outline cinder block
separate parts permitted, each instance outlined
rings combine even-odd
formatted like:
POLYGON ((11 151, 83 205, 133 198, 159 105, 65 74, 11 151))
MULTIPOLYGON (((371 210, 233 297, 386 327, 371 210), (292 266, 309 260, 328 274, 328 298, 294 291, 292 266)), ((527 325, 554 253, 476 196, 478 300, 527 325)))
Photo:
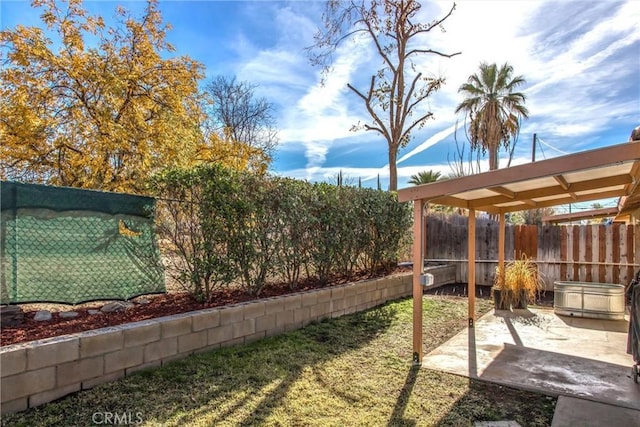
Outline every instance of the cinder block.
POLYGON ((58 387, 76 383, 80 384, 82 381, 96 377, 101 376, 104 370, 104 359, 100 356, 79 360, 62 364, 57 367, 57 385, 58 387))
POLYGON ((178 352, 181 353, 193 352, 196 349, 204 347, 208 345, 208 332, 205 330, 196 332, 178 337, 178 352))
POLYGON ((382 291, 378 289, 376 289, 373 293, 373 300, 378 301, 380 301, 382 298, 382 291))
POLYGON ((279 327, 284 327, 286 331, 286 326, 294 322, 294 312, 292 311, 282 311, 284 312, 276 313, 276 326, 279 327))
POLYGON ((140 371, 154 368, 162 366, 161 365, 161 361, 159 360, 158 360, 127 368, 125 370, 126 377, 136 372, 140 371))
POLYGON ((345 297, 354 296, 357 294, 358 288, 356 285, 352 284, 349 284, 345 286, 345 297))
POLYGON ((197 354, 208 353, 213 351, 218 348, 219 348, 219 344, 215 344, 217 345, 207 346, 197 349, 193 352, 193 354, 197 354))
POLYGON ((0 367, 1 377, 11 376, 25 371, 27 362, 27 353, 25 348, 2 348, 0 351, 0 367))
POLYGON ((345 310, 343 309, 339 310, 337 310, 332 312, 331 314, 331 318, 335 318, 343 316, 345 314, 345 310))
POLYGON ((345 309, 354 308, 357 304, 357 296, 355 295, 350 295, 345 298, 345 309))
POLYGON ((285 311, 294 310, 301 307, 302 305, 302 298, 300 294, 295 294, 291 295, 288 295, 284 297, 284 309, 285 311))
POLYGON ((346 302, 344 298, 340 298, 342 299, 335 299, 331 301, 331 310, 332 312, 337 311, 344 310, 346 302))
POLYGON ((220 326, 216 328, 209 329, 208 332, 207 345, 213 345, 218 344, 229 341, 233 338, 233 325, 226 325, 224 326, 220 326))
POLYGON ((171 337, 145 345, 143 352, 143 363, 146 363, 154 361, 163 359, 167 357, 178 353, 178 337, 171 337))
POLYGON ((53 339, 37 346, 27 347, 27 369, 31 371, 37 369, 48 366, 54 366, 66 362, 79 359, 79 339, 76 337, 72 338, 64 337, 60 337, 60 339, 53 339))
POLYGON ((294 311, 294 322, 297 323, 302 323, 304 326, 305 322, 310 322, 310 308, 308 307, 304 307, 298 309, 294 311))
POLYGON ((284 311, 284 297, 278 297, 274 298, 271 298, 265 301, 265 314, 267 315, 276 313, 284 311))
POLYGON ((316 291, 317 297, 317 303, 329 302, 331 299, 331 289, 324 289, 316 291))
POLYGON ((357 308, 355 305, 351 305, 353 306, 347 306, 344 311, 344 313, 345 315, 355 313, 357 308))
POLYGON ((157 321, 149 320, 151 321, 139 322, 127 326, 123 329, 124 337, 124 344, 125 348, 141 346, 142 345, 159 340, 161 335, 160 325, 157 321))
POLYGON ((87 380, 82 382, 82 389, 85 390, 90 389, 100 384, 115 381, 125 376, 125 370, 121 369, 105 375, 87 380))
POLYGON ((186 334, 191 333, 192 329, 192 315, 184 315, 180 315, 170 316, 170 318, 162 320, 160 325, 161 329, 161 335, 162 339, 167 338, 174 337, 186 334))
POLYGON ((255 319, 251 318, 250 319, 246 319, 241 322, 236 322, 238 323, 233 324, 233 339, 246 336, 255 333, 255 319))
POLYGON ((192 318, 193 331, 195 332, 216 327, 220 325, 220 309, 210 309, 212 310, 207 310, 194 314, 192 318))
MULTIPOLYGON (((357 294, 355 300, 355 305, 358 306, 366 303, 367 301, 367 294, 365 293, 359 293, 361 294, 357 294)), ((349 296, 347 299, 348 300, 349 296)))
POLYGON ((325 302, 319 303, 311 307, 310 308, 310 317, 312 318, 316 318, 325 316, 331 312, 331 303, 329 301, 325 302))
POLYGON ((265 302, 261 301, 256 301, 247 304, 244 309, 244 319, 252 319, 256 318, 265 314, 265 302))
POLYGON ((287 332, 297 330, 303 327, 303 323, 301 322, 293 322, 284 326, 284 331, 287 332))
POLYGON ((142 364, 143 362, 143 347, 141 346, 123 349, 104 355, 104 373, 110 373, 119 370, 142 364))
POLYGON ((35 394, 29 396, 29 407, 35 407, 47 403, 77 391, 81 389, 81 383, 74 383, 62 387, 58 387, 52 390, 47 391, 35 394))
POLYGON ((285 332, 285 330, 283 326, 277 327, 279 326, 274 326, 276 327, 270 328, 265 331, 266 337, 269 337, 279 335, 285 332))
POLYGON ((45 368, 24 372, 16 375, 3 378, 1 382, 0 401, 5 402, 11 401, 16 399, 52 389, 55 387, 56 377, 56 367, 50 366, 45 368))
POLYGON ((101 332, 93 331, 95 333, 87 334, 83 334, 80 338, 80 357, 84 358, 111 352, 122 349, 124 344, 124 335, 121 328, 109 328, 109 330, 102 330, 101 332))
POLYGON ((276 325, 276 314, 266 314, 268 315, 261 316, 255 319, 255 331, 258 332, 265 331, 274 328, 276 325))
POLYGON ((367 285, 371 282, 361 282, 353 285, 356 289, 356 294, 359 294, 367 292, 368 290, 367 285))
POLYGON ((228 325, 244 320, 244 305, 237 305, 233 306, 225 307, 220 309, 220 326, 228 325))
POLYGON ((316 292, 310 292, 302 294, 302 307, 308 307, 317 304, 318 298, 318 296, 316 292))
POLYGON ((175 355, 169 356, 161 360, 161 366, 164 366, 174 361, 183 359, 188 355, 184 354, 177 354, 175 355))
POLYGON ((28 407, 28 397, 21 398, 6 402, 4 400, 0 406, 0 414, 5 415, 26 410, 28 407))
POLYGON ((248 344, 259 340, 264 338, 266 335, 265 331, 260 331, 262 332, 256 332, 256 333, 245 336, 245 344, 248 344))
POLYGON ((331 288, 331 296, 332 300, 343 299, 345 295, 345 287, 343 286, 339 286, 337 287, 331 288))
POLYGON ((221 342, 221 347, 229 347, 233 346, 240 345, 244 344, 244 337, 242 337, 240 338, 232 339, 232 340, 222 343, 221 342))
POLYGON ((388 278, 384 278, 376 281, 377 289, 384 289, 388 287, 389 283, 390 282, 386 279, 388 278))

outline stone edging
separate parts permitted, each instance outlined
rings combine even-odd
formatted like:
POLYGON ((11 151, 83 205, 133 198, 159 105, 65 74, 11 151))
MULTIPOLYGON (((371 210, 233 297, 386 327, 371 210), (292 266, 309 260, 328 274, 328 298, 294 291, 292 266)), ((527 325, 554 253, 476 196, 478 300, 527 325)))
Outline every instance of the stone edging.
POLYGON ((180 359, 194 353, 210 351, 221 347, 249 343, 266 337, 301 328, 313 321, 336 317, 364 310, 412 294, 412 272, 382 278, 264 299, 227 306, 202 310, 30 342, 0 347, 1 397, 1 410, 2 414, 20 411, 43 404, 80 390, 84 390, 131 374, 142 369, 161 366, 173 360, 180 359))

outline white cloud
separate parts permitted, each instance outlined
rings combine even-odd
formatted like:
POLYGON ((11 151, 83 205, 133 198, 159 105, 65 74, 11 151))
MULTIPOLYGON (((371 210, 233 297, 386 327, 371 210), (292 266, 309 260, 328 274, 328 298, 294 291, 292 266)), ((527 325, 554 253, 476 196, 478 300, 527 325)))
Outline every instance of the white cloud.
MULTIPOLYGON (((436 28, 421 41, 421 46, 447 53, 463 52, 450 59, 428 54, 416 62, 417 68, 426 74, 445 77, 447 82, 424 106, 435 114, 423 130, 414 132, 415 139, 399 159, 399 182, 425 167, 401 167, 404 163, 441 141, 450 140, 457 120, 463 120, 453 112, 462 98, 457 90, 478 67, 480 61, 501 63, 508 62, 514 66, 515 73, 524 75, 528 83, 521 89, 528 95, 527 104, 531 117, 524 122, 516 154, 529 159, 530 134, 536 132, 559 149, 569 151, 590 148, 599 133, 621 120, 632 122, 638 119, 638 107, 640 58, 627 57, 640 46, 640 1, 612 2, 607 6, 591 2, 529 1, 508 2, 497 1, 461 1, 452 15, 444 24, 445 33, 436 28), (625 92, 621 86, 625 81, 629 85, 625 92), (629 94, 629 88, 636 91, 635 97, 629 94)), ((251 52, 241 69, 247 77, 259 76, 261 87, 268 87, 270 97, 277 97, 280 110, 279 123, 283 152, 303 144, 307 169, 280 172, 314 180, 324 180, 342 170, 367 179, 388 178, 388 166, 369 167, 375 160, 358 150, 360 168, 324 167, 327 157, 335 150, 340 150, 341 157, 347 158, 346 150, 366 140, 373 144, 384 144, 379 135, 369 132, 350 133, 351 125, 368 119, 361 102, 346 86, 348 82, 365 89, 371 73, 379 67, 379 59, 365 42, 344 44, 335 55, 334 69, 323 86, 319 84, 320 70, 309 65, 303 49, 310 44, 318 22, 318 9, 308 14, 301 8, 279 8, 276 20, 279 36, 278 44, 251 52)), ((424 23, 446 13, 451 4, 447 2, 425 3, 421 12, 424 23)), ((449 172, 449 164, 441 166, 449 172)))

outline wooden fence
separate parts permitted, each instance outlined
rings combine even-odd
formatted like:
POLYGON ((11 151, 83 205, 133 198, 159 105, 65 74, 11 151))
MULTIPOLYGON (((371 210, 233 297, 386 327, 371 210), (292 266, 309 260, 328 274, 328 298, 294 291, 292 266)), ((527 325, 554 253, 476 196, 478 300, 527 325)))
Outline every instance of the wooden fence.
MULTIPOLYGON (((636 226, 615 223, 591 225, 513 225, 507 224, 505 240, 505 260, 516 259, 525 256, 535 259, 545 282, 545 289, 552 290, 554 281, 558 280, 615 283, 628 284, 640 266, 640 232, 636 226)), ((458 264, 458 281, 467 282, 467 233, 468 217, 436 215, 428 215, 426 222, 426 259, 458 264)), ((498 256, 498 222, 479 216, 476 220, 476 284, 489 286, 493 283, 498 256)))

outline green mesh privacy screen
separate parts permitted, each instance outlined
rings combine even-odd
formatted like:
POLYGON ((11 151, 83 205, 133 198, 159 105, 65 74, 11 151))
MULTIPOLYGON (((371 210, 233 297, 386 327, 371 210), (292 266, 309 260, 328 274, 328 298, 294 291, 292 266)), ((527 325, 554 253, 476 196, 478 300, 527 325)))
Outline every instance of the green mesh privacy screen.
POLYGON ((114 299, 126 299, 145 294, 164 292, 164 276, 155 234, 152 216, 155 204, 152 198, 96 191, 9 182, 0 182, 1 238, 0 303, 56 302, 73 304, 95 300, 114 299))

